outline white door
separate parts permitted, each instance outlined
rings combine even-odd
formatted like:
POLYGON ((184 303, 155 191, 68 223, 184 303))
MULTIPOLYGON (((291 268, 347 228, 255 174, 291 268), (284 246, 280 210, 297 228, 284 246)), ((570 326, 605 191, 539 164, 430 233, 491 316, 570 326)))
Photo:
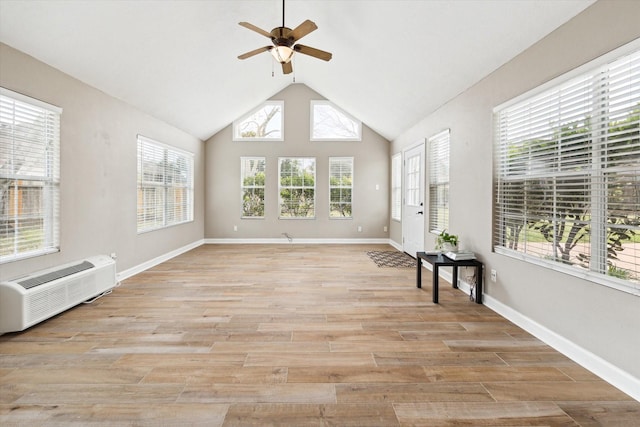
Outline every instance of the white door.
POLYGON ((403 153, 404 157, 404 184, 402 218, 403 251, 414 257, 418 251, 424 251, 424 244, 425 210, 424 201, 425 191, 424 187, 425 177, 424 171, 425 159, 425 142, 421 143, 407 150, 403 153))

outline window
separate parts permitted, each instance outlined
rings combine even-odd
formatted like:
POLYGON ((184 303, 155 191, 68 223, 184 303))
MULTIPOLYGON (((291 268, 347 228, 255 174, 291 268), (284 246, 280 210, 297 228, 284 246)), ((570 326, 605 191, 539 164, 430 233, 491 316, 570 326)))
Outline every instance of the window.
POLYGON ((315 218, 315 158, 279 158, 279 214, 280 218, 315 218))
POLYGON ((448 129, 439 133, 428 139, 429 151, 429 166, 430 170, 429 179, 429 217, 430 231, 438 234, 449 228, 449 172, 450 132, 448 129))
POLYGON ((539 263, 604 284, 636 293, 640 288, 640 50, 619 59, 606 63, 601 59, 598 67, 592 63, 580 69, 581 74, 561 84, 554 82, 542 92, 496 110, 496 218, 494 240, 496 251, 539 263))
POLYGON ((337 140, 350 141, 361 141, 361 122, 355 119, 328 101, 315 101, 311 100, 311 141, 333 141, 337 140))
POLYGON ((194 163, 193 154, 173 148, 139 135, 137 143, 138 147, 137 220, 137 229, 138 233, 154 230, 191 221, 193 220, 193 167, 194 163))
POLYGON ((420 203, 420 182, 421 170, 420 165, 421 155, 415 155, 406 159, 406 177, 405 202, 406 206, 418 206, 420 203))
POLYGON ((391 169, 391 216, 393 220, 401 221, 402 191, 402 154, 399 153, 392 156, 391 169))
POLYGON ((242 218, 263 218, 265 213, 265 208, 264 204, 265 196, 265 167, 266 161, 265 157, 241 157, 241 180, 242 202, 242 218))
POLYGON ((233 123, 233 141, 284 141, 284 127, 283 123, 284 113, 284 101, 268 101, 233 123))
POLYGON ((329 157, 329 177, 330 181, 329 185, 330 195, 330 218, 352 218, 352 199, 353 177, 353 165, 354 159, 351 157, 329 157))
POLYGON ((0 87, 0 262, 6 262, 58 251, 59 247, 60 139, 60 118, 62 109, 0 87))

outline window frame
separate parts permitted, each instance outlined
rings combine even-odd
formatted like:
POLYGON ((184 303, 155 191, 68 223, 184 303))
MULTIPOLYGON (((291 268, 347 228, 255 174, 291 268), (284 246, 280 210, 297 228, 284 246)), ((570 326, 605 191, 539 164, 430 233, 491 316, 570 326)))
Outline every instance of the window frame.
MULTIPOLYGON (((333 156, 329 158, 329 219, 334 220, 338 220, 353 219, 353 196, 354 164, 354 157, 350 156, 333 156), (346 162, 348 161, 350 165, 349 174, 351 178, 351 182, 350 185, 333 185, 331 182, 332 176, 332 166, 334 162, 346 162), (347 202, 341 201, 335 203, 332 199, 332 190, 338 189, 341 194, 343 189, 349 189, 349 201, 347 202), (350 215, 346 216, 345 215, 339 216, 332 216, 333 210, 331 206, 335 204, 349 205, 350 209, 350 215)), ((341 174, 341 178, 343 178, 345 174, 341 174)))
POLYGON ((450 180, 450 129, 446 129, 427 139, 429 154, 429 232, 438 235, 449 228, 450 213, 449 202, 450 180), (440 215, 440 209, 445 209, 447 214, 440 215))
MULTIPOLYGON (((194 221, 194 154, 188 151, 171 146, 139 134, 137 138, 137 218, 136 225, 137 235, 164 229, 194 221), (162 175, 162 182, 143 179, 145 175, 143 165, 142 150, 148 154, 150 150, 154 150, 158 153, 162 152, 164 167, 159 169, 162 175), (160 221, 157 217, 150 225, 145 226, 146 220, 141 222, 140 218, 147 206, 146 202, 147 198, 146 189, 160 190, 162 198, 162 217, 160 221), (186 173, 185 182, 182 186, 169 182, 170 175, 168 157, 184 158, 186 162, 186 173), (170 192, 184 190, 184 203, 175 205, 174 207, 182 207, 184 211, 182 215, 185 219, 171 220, 171 203, 170 192)), ((151 209, 159 209, 158 203, 151 209)))
POLYGON ((402 222, 402 196, 403 192, 402 187, 402 153, 397 153, 391 156, 391 195, 390 193, 391 204, 390 208, 391 214, 391 219, 398 222, 402 222))
POLYGON ((258 106, 234 121, 232 125, 232 141, 255 141, 266 142, 270 141, 275 142, 280 142, 284 141, 285 134, 284 123, 284 117, 285 113, 284 106, 284 100, 268 100, 258 106), (280 110, 279 137, 245 137, 241 136, 241 131, 240 126, 250 118, 268 106, 279 106, 280 110))
POLYGON ((265 204, 266 182, 266 157, 262 156, 241 156, 241 174, 240 178, 241 198, 241 219, 265 219, 265 204), (256 190, 262 189, 262 198, 261 203, 262 211, 262 215, 245 215, 245 191, 251 190, 252 194, 256 190), (264 184, 260 185, 255 184, 255 175, 253 175, 254 179, 254 184, 246 186, 245 181, 248 176, 245 167, 247 161, 253 161, 262 162, 262 167, 256 171, 256 173, 263 172, 265 179, 264 184))
POLYGON ((0 132, 8 142, 4 149, 0 145, 0 152, 5 150, 11 166, 16 166, 15 157, 26 157, 25 152, 17 152, 17 142, 24 148, 26 141, 23 134, 20 140, 16 141, 17 116, 23 119, 21 122, 24 129, 28 117, 34 119, 29 122, 28 135, 38 135, 29 139, 29 148, 36 150, 28 150, 29 159, 32 163, 32 171, 14 170, 4 173, 0 167, 0 179, 7 181, 7 189, 8 201, 6 223, 8 232, 10 223, 14 224, 12 239, 7 238, 7 243, 11 243, 11 252, 0 256, 0 264, 31 258, 60 251, 60 158, 61 148, 60 133, 62 108, 22 94, 0 87, 0 123, 7 123, 8 133, 0 132), (37 188, 38 209, 34 216, 25 217, 21 211, 25 208, 18 200, 24 201, 24 190, 31 194, 26 188, 37 188), (43 235, 36 241, 37 247, 33 248, 19 247, 33 242, 30 237, 24 242, 19 231, 27 235, 34 231, 43 235), (26 225, 21 227, 17 221, 41 218, 41 224, 35 228, 26 225), (12 187, 14 196, 9 195, 12 187))
POLYGON ((284 220, 313 220, 316 218, 317 208, 316 200, 317 190, 317 161, 316 157, 301 156, 297 157, 287 157, 278 157, 278 218, 284 220), (313 214, 305 216, 284 216, 282 209, 283 204, 282 193, 283 189, 288 189, 292 189, 292 188, 305 190, 305 189, 313 191, 313 205, 312 203, 313 214), (313 180, 314 182, 312 187, 303 185, 301 186, 282 186, 282 169, 283 161, 287 160, 296 161, 313 161, 313 180))
POLYGON ((362 141, 362 122, 351 115, 333 103, 327 100, 310 100, 310 141, 362 141), (315 108, 317 106, 329 106, 342 115, 353 122, 356 126, 357 135, 352 137, 342 137, 338 136, 324 137, 314 137, 315 121, 315 117, 316 113, 315 108))
MULTIPOLYGON (((589 78, 596 81, 609 78, 609 71, 602 72, 619 60, 640 53, 640 39, 637 39, 542 85, 494 108, 494 186, 495 196, 493 202, 494 209, 493 246, 494 252, 587 280, 594 283, 636 295, 640 295, 640 283, 618 278, 608 274, 608 269, 604 273, 592 270, 595 264, 606 264, 608 259, 606 254, 607 250, 606 222, 607 212, 601 212, 600 206, 608 199, 608 190, 589 189, 587 194, 591 196, 591 200, 585 203, 595 202, 595 207, 589 210, 594 230, 589 235, 589 247, 597 249, 591 251, 591 258, 599 255, 601 259, 596 261, 587 268, 581 268, 571 264, 550 260, 509 248, 502 244, 500 234, 507 233, 506 226, 500 226, 504 221, 500 211, 500 199, 501 195, 500 176, 502 164, 501 158, 499 113, 511 109, 580 80, 589 78), (598 201, 593 198, 598 195, 605 196, 604 200, 598 201)), ((585 113, 586 128, 590 132, 583 138, 591 141, 589 145, 591 151, 598 149, 601 145, 607 147, 607 131, 615 117, 607 113, 601 114, 606 107, 602 107, 600 100, 607 96, 592 90, 597 95, 592 103, 596 108, 588 113, 596 112, 595 116, 605 128, 589 124, 592 116, 585 113)), ((575 177, 582 176, 592 185, 599 185, 597 177, 617 172, 620 168, 597 167, 596 169, 592 167, 569 176, 575 177)), ((538 175, 532 175, 535 179, 551 175, 538 175)), ((638 170, 636 166, 634 178, 638 179, 638 170)), ((566 181, 566 174, 559 176, 566 181)), ((532 168, 540 168, 533 163, 532 168)), ((560 162, 564 157, 557 157, 560 162)), ((502 241, 507 242, 506 238, 502 237, 502 241)), ((639 89, 634 85, 634 91, 639 89)), ((597 162, 593 160, 589 165, 597 162)), ((637 265, 638 259, 634 259, 637 265)))

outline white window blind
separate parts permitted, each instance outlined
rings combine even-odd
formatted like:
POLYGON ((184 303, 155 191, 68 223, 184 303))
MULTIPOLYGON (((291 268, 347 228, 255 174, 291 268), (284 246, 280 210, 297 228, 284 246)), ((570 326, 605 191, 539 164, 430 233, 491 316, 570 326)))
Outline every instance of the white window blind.
POLYGON ((52 252, 59 250, 60 121, 62 109, 11 91, 0 87, 0 263, 52 252))
POLYGON ((391 216, 393 220, 401 221, 402 193, 402 154, 399 153, 392 156, 391 167, 391 216))
POLYGON ((194 161, 192 153, 173 148, 140 135, 138 135, 138 181, 137 188, 138 193, 137 212, 137 229, 139 233, 158 229, 186 222, 193 221, 193 169, 194 161))
POLYGON ((315 218, 315 170, 316 158, 279 158, 279 218, 315 218))
POLYGON ((353 157, 329 157, 329 177, 330 181, 329 185, 330 195, 330 218, 352 218, 352 201, 353 179, 353 171, 354 161, 353 157))
POLYGON ((265 185, 266 157, 241 157, 241 171, 242 215, 243 218, 263 218, 265 214, 265 185))
POLYGON ((450 152, 450 130, 448 129, 435 135, 428 139, 429 153, 429 223, 430 231, 439 233, 449 228, 449 180, 450 152))
POLYGON ((496 111, 496 217, 494 240, 496 250, 509 254, 521 254, 527 259, 535 258, 564 267, 563 271, 578 274, 620 289, 640 288, 640 50, 616 60, 596 66, 569 81, 555 86, 541 93, 496 111))

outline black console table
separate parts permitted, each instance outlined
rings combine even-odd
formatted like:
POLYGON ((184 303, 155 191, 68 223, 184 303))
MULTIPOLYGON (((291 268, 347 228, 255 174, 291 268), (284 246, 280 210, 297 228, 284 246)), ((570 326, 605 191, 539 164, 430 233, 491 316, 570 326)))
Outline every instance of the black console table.
POLYGON ((417 252, 416 256, 417 262, 417 287, 421 289, 422 275, 421 269, 422 265, 422 260, 424 260, 433 266, 433 302, 438 304, 438 291, 439 267, 451 266, 453 271, 452 284, 452 288, 457 288, 458 271, 458 267, 475 267, 477 280, 475 292, 475 303, 482 304, 482 289, 483 267, 483 263, 475 259, 469 260, 453 260, 441 254, 437 254, 431 255, 424 252, 417 252))

